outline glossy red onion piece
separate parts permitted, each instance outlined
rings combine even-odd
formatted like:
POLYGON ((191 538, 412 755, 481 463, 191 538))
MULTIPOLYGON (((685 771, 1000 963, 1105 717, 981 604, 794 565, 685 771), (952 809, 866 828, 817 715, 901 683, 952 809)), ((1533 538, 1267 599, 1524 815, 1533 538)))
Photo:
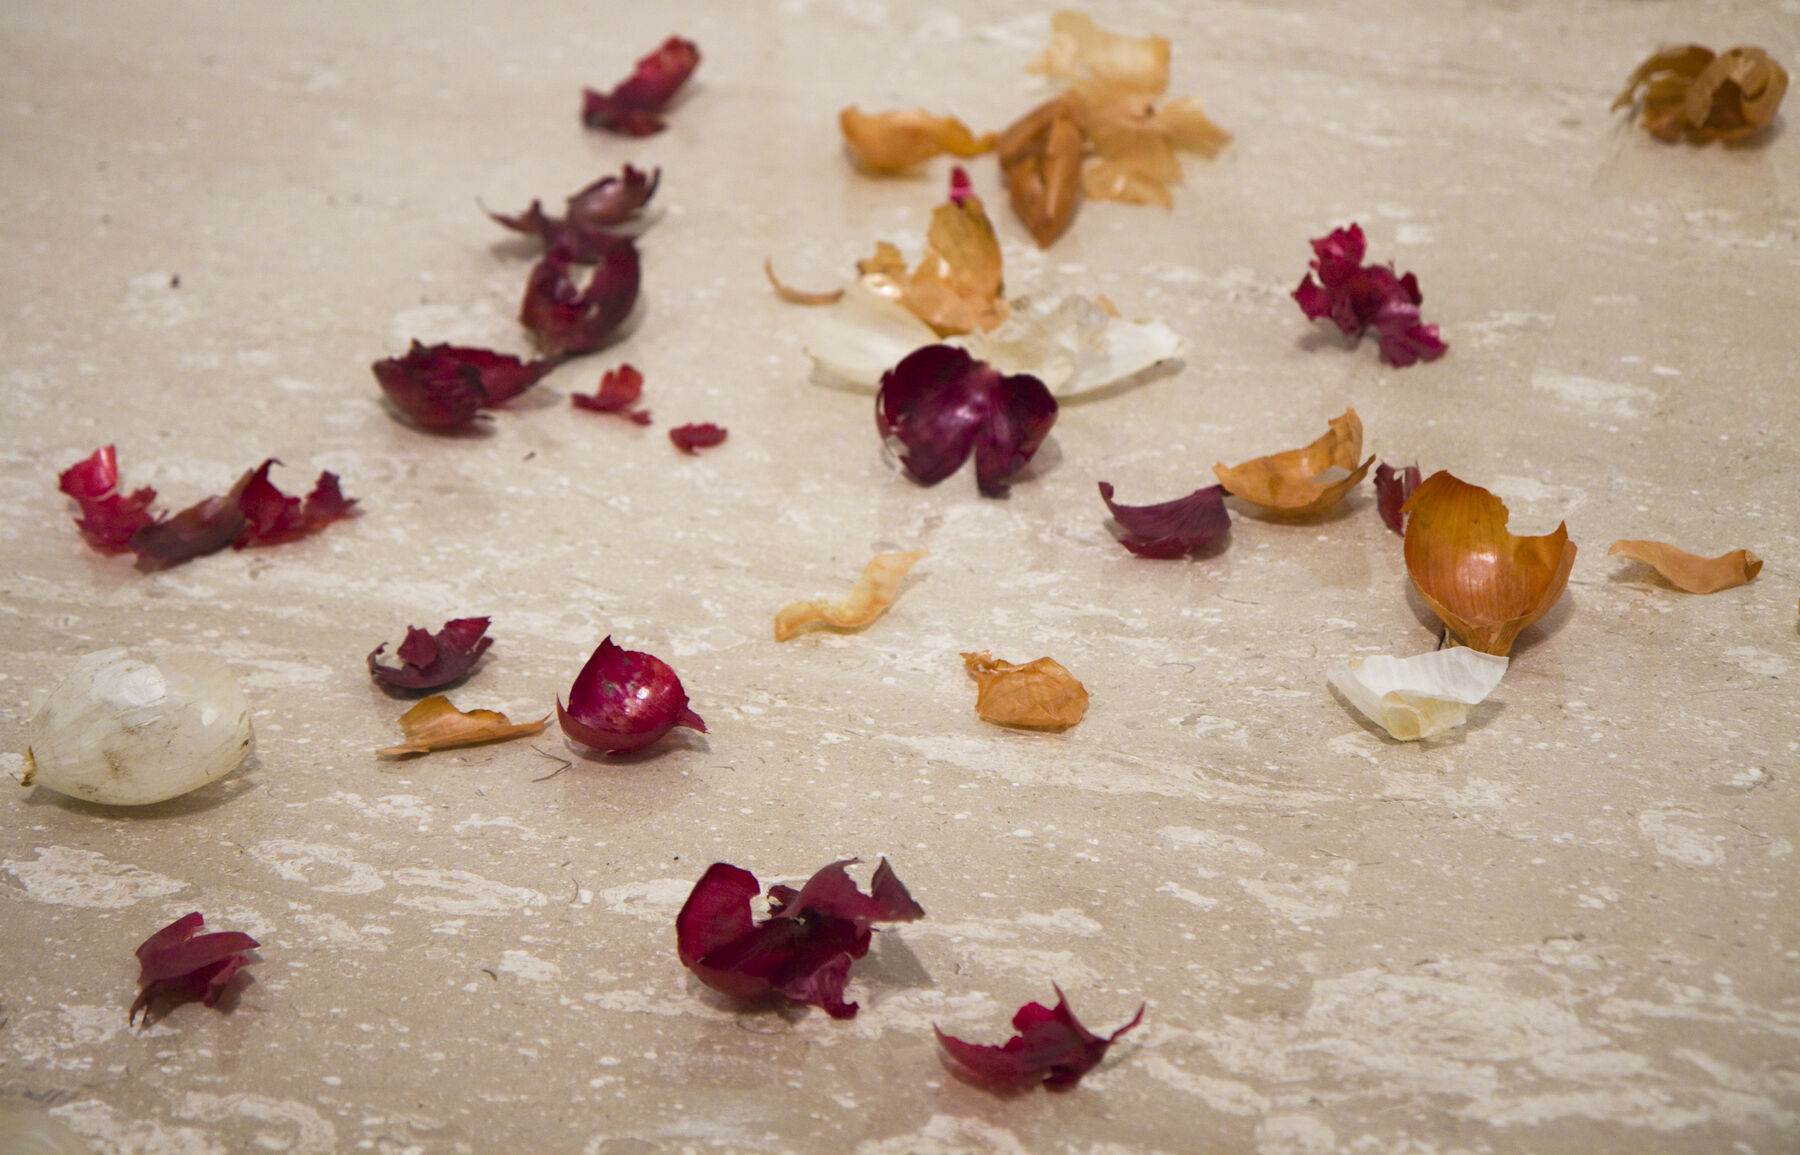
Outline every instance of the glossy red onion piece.
POLYGON ((698 64, 701 56, 695 43, 672 35, 657 49, 639 60, 632 74, 607 94, 584 88, 582 118, 585 126, 633 136, 647 136, 661 131, 665 126, 661 113, 698 64))
POLYGON ((242 953, 260 946, 256 940, 240 932, 198 934, 205 921, 199 912, 191 912, 153 934, 135 950, 140 963, 139 992, 131 1007, 128 1018, 134 1024, 139 1011, 145 1011, 147 1024, 149 1004, 158 999, 182 1001, 200 1000, 207 1006, 214 1006, 236 972, 251 961, 242 953))
POLYGON ((680 679, 666 663, 648 653, 624 650, 606 637, 571 685, 567 707, 558 701, 558 721, 567 736, 594 749, 607 752, 628 752, 650 745, 678 725, 706 733, 705 723, 691 708, 680 679))
POLYGON ((560 244, 569 250, 574 260, 583 263, 598 263, 607 249, 638 230, 644 222, 640 214, 655 192, 660 179, 660 169, 647 174, 626 163, 620 174, 605 176, 567 198, 564 217, 554 217, 544 212, 541 201, 535 200, 525 212, 515 215, 488 213, 493 220, 510 229, 539 237, 547 250, 560 244))
POLYGON ((715 446, 724 442, 729 432, 725 428, 711 423, 690 423, 672 428, 669 432, 670 441, 683 453, 694 455, 699 449, 715 446))
POLYGON ((83 536, 93 548, 105 553, 116 553, 128 548, 131 538, 137 531, 154 523, 155 517, 150 507, 156 496, 155 489, 145 487, 128 494, 119 492, 115 447, 109 444, 67 469, 59 477, 59 489, 76 501, 81 514, 76 523, 83 536))
POLYGON ((639 256, 634 243, 627 238, 608 248, 583 289, 577 287, 569 272, 574 253, 563 244, 552 248, 532 269, 522 303, 520 318, 546 357, 559 358, 590 352, 604 344, 629 315, 639 293, 641 271, 639 256))
POLYGON ((1031 460, 1056 420, 1058 404, 1041 380, 1029 375, 1004 376, 963 350, 945 345, 930 345, 914 351, 883 375, 876 403, 876 428, 909 474, 923 485, 933 485, 955 472, 973 451, 979 489, 989 496, 1005 495, 1011 477, 1031 460))
POLYGON ((1225 491, 1222 485, 1204 487, 1185 497, 1147 506, 1125 506, 1113 502, 1113 485, 1101 480, 1099 491, 1112 516, 1124 532, 1118 541, 1137 556, 1166 559, 1177 557, 1194 550, 1208 549, 1223 540, 1230 528, 1230 518, 1224 502, 1225 491))
POLYGON ((761 887, 752 873, 723 862, 713 864, 695 886, 676 920, 679 959, 708 987, 734 997, 751 998, 776 992, 794 1001, 819 1006, 835 1019, 855 1016, 858 1004, 844 1002, 842 996, 851 962, 868 954, 872 940, 871 923, 883 921, 913 921, 925 915, 883 858, 872 876, 870 893, 864 894, 845 871, 857 860, 842 860, 820 869, 798 890, 780 884, 769 889, 770 917, 756 924, 750 903, 761 887))
POLYGON ((348 516, 353 503, 342 496, 337 476, 329 471, 321 473, 312 492, 304 499, 288 496, 270 482, 267 476, 271 465, 280 463, 275 459, 267 459, 239 483, 238 507, 248 523, 234 543, 237 548, 295 540, 320 529, 330 522, 348 516))
POLYGON ((1292 294, 1310 320, 1331 319, 1347 337, 1358 338, 1370 327, 1377 331, 1382 358, 1399 367, 1442 356, 1448 346, 1438 338, 1437 326, 1422 323, 1419 311, 1422 297, 1415 274, 1398 275, 1391 263, 1384 266, 1363 265, 1367 244, 1359 224, 1354 223, 1310 242, 1315 253, 1310 272, 1292 294))
POLYGON ((378 661, 386 648, 385 641, 368 655, 367 662, 371 675, 385 685, 407 690, 425 690, 446 686, 468 674, 494 639, 484 636, 491 619, 486 617, 451 620, 436 634, 409 625, 406 637, 394 653, 401 663, 398 667, 378 661))
POLYGON ((557 366, 554 360, 523 361, 516 357, 484 349, 441 344, 426 346, 414 340, 404 357, 383 359, 372 364, 372 372, 386 395, 401 412, 420 426, 439 429, 460 427, 477 417, 480 409, 499 405, 542 379, 557 366))
POLYGON ((1377 498, 1377 509, 1384 523, 1397 534, 1404 536, 1406 515, 1403 510, 1404 504, 1421 482, 1421 469, 1416 463, 1398 470, 1382 462, 1376 466, 1374 482, 1377 498))
POLYGON ((595 394, 571 393, 570 400, 575 407, 591 411, 614 414, 642 425, 651 424, 651 413, 635 406, 642 393, 643 375, 630 364, 623 364, 618 367, 604 371, 595 394))
POLYGON ((1061 989, 1053 985, 1059 1000, 1054 1010, 1033 1001, 1021 1007, 1012 1020, 1016 1035, 1001 1046, 972 1044, 945 1034, 934 1025, 934 1031, 945 1052, 977 1081, 1003 1086, 1040 1081, 1050 1090, 1071 1090, 1088 1071, 1099 1064, 1111 1044, 1140 1023, 1145 1009, 1142 1005, 1133 1019, 1107 1037, 1098 1036, 1087 1030, 1075 1017, 1061 989))

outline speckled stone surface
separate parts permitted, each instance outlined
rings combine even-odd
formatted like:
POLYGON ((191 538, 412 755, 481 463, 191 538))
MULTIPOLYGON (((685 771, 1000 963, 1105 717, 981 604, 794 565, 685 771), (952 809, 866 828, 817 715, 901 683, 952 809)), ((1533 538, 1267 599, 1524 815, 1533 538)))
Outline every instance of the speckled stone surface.
POLYGON ((1011 217, 991 158, 969 165, 1001 232, 1011 293, 1104 292, 1128 314, 1162 317, 1188 342, 1180 365, 1114 397, 1064 407, 1035 478, 983 500, 966 472, 925 490, 883 461, 867 398, 810 385, 802 345, 816 317, 768 292, 762 259, 809 287, 839 282, 882 237, 915 254, 948 166, 881 183, 851 172, 835 133, 839 107, 925 106, 998 128, 1049 92, 1023 68, 1047 39, 1048 10, 1021 3, 250 4, 104 1, 0 8, 0 382, 1 760, 18 775, 28 716, 80 654, 107 646, 223 655, 252 701, 258 747, 242 771, 197 795, 127 814, 16 789, 0 807, 0 1120, 43 1117, 104 1151, 1129 1153, 1782 1152, 1800 1146, 1800 803, 1795 796, 1800 532, 1800 165, 1790 115, 1751 148, 1662 146, 1607 109, 1626 73, 1663 41, 1758 45, 1800 63, 1800 3, 1589 0, 1117 3, 1103 22, 1174 41, 1173 95, 1195 95, 1237 139, 1216 161, 1189 160, 1172 210, 1091 204, 1046 254, 1011 217), (1095 482, 1141 504, 1211 483, 1210 467, 1305 443, 1353 404, 1380 458, 1448 469, 1505 497, 1521 534, 1567 525, 1580 550, 1565 599, 1523 638, 1498 692, 1450 739, 1401 745, 1353 716, 1324 680, 1336 660, 1430 650, 1437 635, 1365 486, 1342 511, 1296 526, 1237 511, 1230 548, 1210 559, 1139 561, 1112 540, 1095 482), (481 214, 560 197, 625 162, 662 167, 661 216, 644 238, 645 314, 622 344, 565 366, 471 437, 429 436, 388 415, 367 367, 415 338, 528 349, 513 318, 531 256, 481 214), (363 655, 407 626, 485 613, 498 643, 454 700, 530 718, 549 710, 603 636, 671 661, 709 726, 615 765, 576 756, 557 737, 378 763, 404 705, 370 685, 363 655), (673 914, 714 859, 788 882, 846 856, 889 859, 929 916, 884 933, 851 975, 857 1018, 735 1004, 698 986, 674 958, 673 914), (270 455, 289 489, 334 469, 362 514, 309 539, 142 574, 81 544, 56 473, 112 442, 127 480, 185 506, 270 455), (1449 354, 1400 371, 1303 318, 1291 298, 1316 235, 1361 220, 1374 257, 1416 272, 1449 354), (1055 981, 1096 1029, 1146 1016, 1073 1094, 994 1096, 944 1069, 930 1025, 986 1042, 1055 981), (226 1014, 187 1004, 143 1031, 126 1028, 139 940, 188 909, 264 944, 226 1014), (1094 695, 1086 721, 1062 734, 1008 732, 978 721, 958 650, 1064 662, 1094 695), (580 128, 580 86, 609 85, 672 30, 698 40, 705 60, 665 134, 637 142, 580 128), (877 549, 929 549, 890 614, 861 634, 770 640, 771 615, 789 600, 841 593, 877 549), (1752 585, 1705 598, 1680 594, 1605 550, 1614 538, 1662 538, 1706 554, 1748 546, 1768 562, 1752 585), (643 370, 650 428, 574 411, 564 398, 624 359, 643 370), (728 426, 725 445, 687 458, 665 435, 688 420, 728 426))

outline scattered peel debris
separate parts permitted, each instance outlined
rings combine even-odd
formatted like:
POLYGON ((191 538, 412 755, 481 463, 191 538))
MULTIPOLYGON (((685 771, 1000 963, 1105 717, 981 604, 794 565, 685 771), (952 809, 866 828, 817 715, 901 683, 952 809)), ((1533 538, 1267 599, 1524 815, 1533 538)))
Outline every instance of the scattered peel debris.
POLYGON ((1183 180, 1178 150, 1214 156, 1230 141, 1231 135, 1207 118, 1199 101, 1187 97, 1157 106, 1168 84, 1170 44, 1163 36, 1129 37, 1103 30, 1085 14, 1064 10, 1052 15, 1052 44, 1029 68, 1067 86, 1062 94, 1027 113, 1001 134, 996 146, 1015 209, 1040 247, 1048 247, 1072 222, 1079 191, 1092 198, 1173 207, 1169 187, 1183 180))
POLYGON ((1705 46, 1691 44, 1658 50, 1635 69, 1612 105, 1612 112, 1638 104, 1641 89, 1642 125, 1654 137, 1672 143, 1686 134, 1691 143, 1702 144, 1715 139, 1727 142, 1741 140, 1762 130, 1773 120, 1788 88, 1788 73, 1761 48, 1740 45, 1717 54, 1705 46))
POLYGON ((728 430, 723 427, 710 423, 688 423, 670 429, 669 436, 675 447, 685 454, 695 455, 699 449, 716 446, 727 440, 728 430))
POLYGON ((404 357, 380 359, 372 365, 372 373, 393 405, 415 424, 432 429, 460 428, 480 416, 479 410, 500 405, 535 384, 556 367, 556 360, 523 361, 516 357, 479 348, 439 344, 426 347, 415 339, 404 357))
POLYGON ((1122 532, 1118 539, 1125 548, 1140 557, 1170 559, 1199 550, 1208 550, 1220 543, 1230 531, 1230 518, 1223 500, 1226 490, 1219 485, 1202 488, 1185 497, 1148 506, 1127 506, 1114 503, 1114 487, 1106 481, 1099 481, 1099 492, 1122 532))
POLYGON ((201 1000, 205 1006, 214 1007, 237 971, 251 962, 244 952, 258 948, 259 942, 243 932, 198 933, 205 923, 200 912, 190 912, 150 936, 135 949, 140 964, 139 991, 130 1008, 127 1021, 134 1026, 140 1010, 149 1025, 153 1001, 174 1002, 201 1000))
POLYGON ((545 213, 539 200, 534 199, 527 211, 515 216, 488 212, 490 218, 509 229, 540 238, 546 251, 562 246, 580 263, 597 263, 608 249, 643 226, 643 211, 660 183, 660 168, 647 175, 627 162, 619 174, 604 176, 566 199, 565 216, 558 218, 545 213))
POLYGON ((1012 477, 1029 462, 1053 426, 1059 407, 1043 383, 1030 375, 1005 376, 961 350, 944 345, 930 345, 911 353, 883 376, 876 401, 876 429, 908 474, 922 485, 934 485, 956 471, 973 452, 978 486, 985 496, 1004 496, 1012 477))
POLYGON ((520 322, 531 332, 540 351, 548 358, 562 358, 590 352, 602 346, 628 317, 638 298, 642 265, 634 242, 623 238, 603 253, 585 288, 578 289, 569 272, 575 257, 571 249, 560 245, 552 248, 532 269, 521 305, 520 322))
POLYGON ((371 675, 384 685, 407 690, 433 689, 448 685, 467 675, 494 641, 484 635, 491 621, 488 617, 449 620, 436 635, 418 627, 408 626, 406 637, 394 653, 401 663, 397 666, 379 661, 388 644, 383 642, 366 657, 371 675))
POLYGON ((961 653, 966 669, 978 684, 976 712, 983 720, 1011 727, 1065 729, 1082 721, 1090 697, 1084 687, 1063 665, 1046 656, 1020 666, 992 657, 988 651, 961 653))
POLYGON ((874 255, 856 264, 863 283, 883 295, 892 298, 944 336, 994 328, 1007 318, 1008 306, 1003 296, 1003 262, 999 243, 979 196, 957 188, 967 189, 967 176, 959 166, 952 173, 952 196, 934 210, 921 263, 909 273, 899 249, 887 242, 878 242, 874 255))
POLYGON ((1373 455, 1359 464, 1363 433, 1361 421, 1354 409, 1330 421, 1328 432, 1306 447, 1257 458, 1231 467, 1216 463, 1213 471, 1227 492, 1278 516, 1302 516, 1319 513, 1337 504, 1360 483, 1375 460, 1373 455))
POLYGON ((1420 484, 1422 475, 1420 468, 1416 463, 1397 470, 1384 462, 1377 465, 1374 479, 1378 512, 1384 523, 1397 534, 1404 536, 1406 516, 1403 512, 1403 506, 1420 484))
POLYGON ((696 884, 676 919, 679 959, 704 985, 731 997, 752 998, 775 993, 799 1003, 818 1006, 834 1019, 854 1018, 859 1006, 842 998, 851 962, 868 954, 872 940, 871 922, 915 921, 926 914, 882 858, 871 879, 870 893, 865 896, 845 871, 856 859, 837 861, 820 869, 798 890, 779 884, 768 889, 769 918, 755 923, 751 903, 762 888, 753 873, 723 862, 714 863, 696 884))
POLYGON ((1310 272, 1292 294, 1309 320, 1331 319, 1345 335, 1357 340, 1369 328, 1376 329, 1381 359, 1399 368, 1439 358, 1448 348, 1439 337, 1436 325, 1423 324, 1419 310, 1423 298, 1415 274, 1398 275, 1391 262, 1386 266, 1365 265, 1366 241, 1359 224, 1354 223, 1310 241, 1315 253, 1310 272))
POLYGON ((351 515, 356 502, 343 496, 337 475, 324 470, 305 499, 287 496, 267 479, 270 467, 279 462, 272 458, 242 475, 227 494, 211 496, 173 515, 157 514, 149 506, 157 494, 147 487, 127 495, 117 492, 118 475, 114 447, 108 445, 66 470, 59 476, 59 488, 75 500, 83 515, 76 520, 90 546, 102 552, 117 553, 126 548, 136 555, 138 568, 148 570, 182 562, 232 546, 236 548, 292 541, 351 515))
POLYGON ((990 132, 977 137, 959 118, 934 115, 922 109, 864 113, 853 105, 840 111, 839 124, 845 143, 858 166, 871 173, 893 173, 903 171, 945 153, 961 158, 972 158, 993 149, 996 137, 990 132))
POLYGON ((583 94, 582 120, 587 127, 638 137, 656 134, 667 127, 662 115, 670 102, 698 65, 701 57, 697 46, 691 41, 672 35, 654 51, 637 61, 633 73, 605 95, 588 87, 583 94))
POLYGON ((1486 489, 1463 482, 1444 470, 1424 480, 1406 503, 1405 560, 1411 579, 1424 602, 1465 645, 1488 654, 1508 655, 1520 631, 1543 616, 1563 594, 1577 552, 1563 523, 1550 535, 1520 538, 1507 531, 1509 512, 1501 500, 1486 489))
POLYGON ((773 269, 772 258, 766 258, 764 266, 765 276, 780 298, 789 303, 815 307, 836 304, 844 297, 844 288, 813 292, 792 288, 779 280, 773 269))
POLYGON ((1742 549, 1733 550, 1713 558, 1700 557, 1663 542, 1627 539, 1613 542, 1608 551, 1609 556, 1619 555, 1650 566, 1671 584, 1688 593, 1708 594, 1743 585, 1755 578, 1762 568, 1762 560, 1748 550, 1742 549))
POLYGON ((898 595, 899 588, 910 569, 928 553, 924 549, 907 552, 885 552, 877 554, 864 568, 849 595, 832 603, 821 600, 795 602, 778 611, 774 621, 774 640, 779 643, 814 624, 837 630, 856 630, 865 627, 883 615, 898 595))
POLYGON ((1508 658, 1457 646, 1407 658, 1383 656, 1354 660, 1329 668, 1326 678, 1357 710, 1399 741, 1431 739, 1465 724, 1469 708, 1485 700, 1499 684, 1509 664, 1508 658))
POLYGON ((968 1043, 945 1033, 934 1024, 934 1032, 945 1053, 975 1080, 1003 1088, 1040 1080, 1049 1091, 1071 1090, 1087 1072, 1099 1064, 1113 1042, 1140 1024, 1146 1007, 1142 1004, 1132 1020, 1105 1038, 1088 1031, 1075 1017, 1061 989, 1053 984, 1059 1001, 1053 1010, 1033 1001, 1019 1008, 1011 1022, 1017 1034, 1001 1046, 968 1043))
POLYGON ((643 426, 650 425, 652 418, 650 412, 637 406, 642 390, 643 376, 635 367, 627 363, 604 372, 594 394, 571 393, 570 400, 574 407, 590 411, 613 414, 643 426))
POLYGON ((406 741, 402 744, 376 750, 377 757, 396 758, 444 749, 497 742, 539 733, 545 728, 549 715, 532 722, 512 723, 504 713, 482 709, 463 712, 454 707, 446 695, 435 694, 420 701, 397 719, 406 741))
POLYGON ((570 688, 567 707, 559 700, 556 713, 565 735, 593 749, 613 753, 630 752, 652 744, 678 725, 706 733, 705 722, 692 710, 679 677, 667 664, 649 653, 624 650, 606 637, 584 666, 570 688))

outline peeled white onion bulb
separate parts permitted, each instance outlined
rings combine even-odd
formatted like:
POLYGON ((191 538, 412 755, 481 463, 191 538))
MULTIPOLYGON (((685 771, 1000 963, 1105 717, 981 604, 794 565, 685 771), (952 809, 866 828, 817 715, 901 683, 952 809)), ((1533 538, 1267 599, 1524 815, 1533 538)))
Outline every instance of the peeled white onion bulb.
POLYGON ((40 785, 78 799, 110 805, 143 805, 182 795, 226 776, 242 762, 253 744, 248 704, 224 661, 212 655, 176 655, 151 664, 129 658, 123 647, 83 655, 29 723, 25 786, 40 785))

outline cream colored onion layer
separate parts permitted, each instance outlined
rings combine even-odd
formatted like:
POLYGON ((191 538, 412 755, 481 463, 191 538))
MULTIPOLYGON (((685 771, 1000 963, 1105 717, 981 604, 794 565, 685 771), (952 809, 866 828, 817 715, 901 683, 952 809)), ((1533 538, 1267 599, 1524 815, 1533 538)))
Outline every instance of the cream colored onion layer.
POLYGON ((1460 646, 1406 658, 1375 656, 1334 666, 1327 673, 1328 681, 1361 713, 1384 728, 1393 738, 1406 741, 1435 737, 1465 724, 1469 707, 1485 700, 1499 684, 1510 660, 1460 646))

